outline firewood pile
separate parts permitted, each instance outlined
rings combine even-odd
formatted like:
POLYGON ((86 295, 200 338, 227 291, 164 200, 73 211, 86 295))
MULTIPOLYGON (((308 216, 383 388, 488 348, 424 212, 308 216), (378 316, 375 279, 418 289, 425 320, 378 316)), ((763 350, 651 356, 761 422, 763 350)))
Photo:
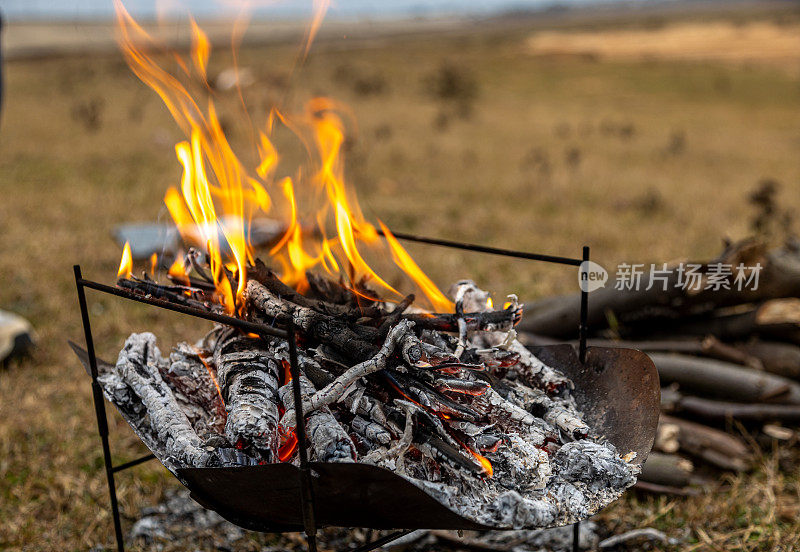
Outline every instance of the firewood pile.
MULTIPOLYGON (((639 468, 631 451, 619 451, 585 422, 570 393, 574 384, 556 369, 541 362, 514 337, 523 310, 513 295, 501 310, 492 310, 488 294, 469 281, 460 281, 450 289, 456 312, 443 315, 415 309, 412 295, 395 304, 382 301, 363 285, 356 289, 308 274, 310 290, 303 295, 288 287, 260 262, 249 273, 240 316, 265 324, 293 324, 297 331, 299 378, 311 462, 362 462, 385 468, 410 481, 449 508, 477 522, 496 527, 532 528, 561 525, 586 518, 634 484, 639 468)), ((287 341, 250 334, 219 325, 197 343, 176 345, 167 358, 161 355, 153 333, 131 334, 113 368, 103 370, 99 379, 105 393, 167 468, 176 473, 183 467, 235 467, 298 461, 295 412, 287 341)), ((118 285, 167 298, 176 291, 151 281, 125 278, 118 285)), ((206 305, 199 294, 190 300, 206 305)))
MULTIPOLYGON (((687 264, 668 265, 658 273, 662 277, 649 288, 645 278, 638 289, 622 289, 612 281, 589 296, 590 345, 632 348, 647 352, 657 366, 662 385, 662 411, 655 448, 644 467, 637 487, 656 492, 684 494, 694 492, 691 484, 702 482, 703 468, 739 472, 751 468, 753 443, 781 440, 796 442, 796 429, 800 420, 800 242, 789 240, 781 247, 770 250, 761 240, 751 239, 727 245, 718 258, 702 263, 692 263, 697 285, 686 287, 687 264)), ((524 305, 526 315, 518 328, 521 340, 531 346, 576 339, 578 295, 545 299, 524 305)))

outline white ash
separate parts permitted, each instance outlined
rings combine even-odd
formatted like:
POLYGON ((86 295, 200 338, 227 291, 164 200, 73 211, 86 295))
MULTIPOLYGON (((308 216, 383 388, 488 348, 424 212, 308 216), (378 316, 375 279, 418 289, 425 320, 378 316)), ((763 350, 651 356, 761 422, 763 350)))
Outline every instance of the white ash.
MULTIPOLYGON (((639 468, 621 457, 630 451, 618 451, 585 423, 570 393, 573 383, 554 367, 547 366, 516 341, 512 325, 503 323, 465 332, 466 323, 451 333, 416 328, 413 321, 399 319, 379 342, 374 329, 355 326, 344 337, 357 341, 352 358, 346 358, 342 336, 331 336, 329 319, 323 316, 324 329, 314 325, 321 316, 308 308, 293 306, 259 288, 259 304, 279 315, 296 318, 301 330, 309 330, 298 351, 301 387, 311 460, 368 463, 393 471, 459 514, 489 527, 522 529, 562 525, 584 519, 612 501, 634 482, 639 468), (333 350, 320 337, 335 339, 333 350)), ((285 372, 289 347, 281 340, 260 340, 243 336, 229 329, 216 328, 194 348, 180 344, 167 360, 161 357, 152 334, 134 334, 128 339, 113 373, 100 375, 104 390, 162 462, 174 472, 182 466, 243 465, 297 460, 296 451, 281 460, 279 452, 294 429, 294 397, 285 372), (203 409, 219 410, 219 394, 228 411, 203 413, 203 409), (185 380, 193 374, 204 384, 193 387, 185 380), (210 389, 217 377, 221 391, 210 389)), ((455 286, 457 316, 489 310, 487 295, 467 280, 455 286)))

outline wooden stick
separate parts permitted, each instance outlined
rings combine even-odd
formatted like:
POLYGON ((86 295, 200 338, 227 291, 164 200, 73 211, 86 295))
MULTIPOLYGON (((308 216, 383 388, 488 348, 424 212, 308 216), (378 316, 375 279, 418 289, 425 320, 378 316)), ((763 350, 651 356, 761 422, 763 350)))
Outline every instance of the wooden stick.
MULTIPOLYGON (((613 312, 617 320, 624 324, 628 318, 640 319, 643 312, 676 318, 691 313, 709 312, 721 307, 762 301, 775 298, 800 296, 800 251, 789 246, 766 253, 762 244, 749 240, 731 245, 715 261, 735 265, 739 262, 744 262, 745 266, 753 266, 760 261, 762 268, 757 289, 750 288, 739 291, 733 285, 731 290, 702 290, 698 292, 689 292, 678 285, 679 274, 674 269, 668 277, 666 292, 658 283, 648 290, 644 284, 637 290, 618 290, 610 286, 595 291, 589 304, 588 325, 594 329, 608 327, 607 312, 613 312)), ((519 330, 552 337, 565 337, 576 336, 579 323, 580 303, 580 293, 567 296, 555 297, 525 304, 525 316, 518 326, 519 330)))
POLYGON ((291 302, 299 306, 310 308, 324 314, 335 316, 351 316, 359 311, 348 305, 341 305, 307 297, 286 284, 270 269, 259 259, 255 259, 255 265, 248 269, 248 277, 256 280, 260 283, 273 294, 280 298, 291 302))
MULTIPOLYGON (((314 339, 329 344, 342 354, 359 362, 365 361, 375 356, 379 350, 377 346, 364 339, 342 320, 316 311, 307 307, 298 306, 280 299, 255 280, 250 279, 247 283, 245 295, 247 300, 257 311, 256 318, 265 323, 276 321, 287 324, 291 319, 295 326, 314 339)), ((411 364, 418 362, 422 355, 421 347, 408 351, 416 359, 411 364)), ((372 327, 373 335, 377 334, 377 330, 372 327)))
POLYGON ((684 458, 674 455, 669 455, 655 452, 651 452, 642 468, 639 480, 672 487, 684 487, 688 485, 692 482, 692 474, 694 470, 692 463, 684 458))
POLYGON ((509 331, 522 317, 522 308, 513 306, 504 310, 500 310, 466 313, 462 315, 442 313, 426 314, 416 314, 404 315, 403 318, 415 322, 419 328, 445 332, 459 332, 459 320, 463 320, 466 324, 467 331, 509 331))
MULTIPOLYGON (((304 411, 311 460, 322 462, 351 462, 356 460, 357 455, 355 446, 347 432, 336 419, 328 407, 322 407, 312 412, 304 411)), ((291 419, 295 420, 294 400, 291 381, 279 389, 279 395, 287 413, 292 412, 291 419)), ((312 395, 315 391, 314 386, 304 375, 300 374, 300 385, 304 398, 312 395)), ((284 427, 293 427, 293 425, 284 427)))
MULTIPOLYGON (((346 388, 361 378, 381 370, 385 369, 390 356, 394 353, 395 348, 399 346, 405 355, 415 344, 416 337, 411 332, 414 322, 406 321, 400 321, 390 332, 380 350, 371 358, 354 366, 338 377, 331 383, 304 402, 303 407, 303 412, 312 412, 318 408, 332 404, 341 398, 346 388)), ((287 411, 281 423, 285 426, 294 426, 293 412, 287 411)), ((406 357, 407 362, 411 359, 406 357)))
POLYGON ((228 412, 224 433, 232 445, 251 447, 267 462, 276 462, 279 444, 278 423, 279 414, 278 409, 279 364, 260 339, 246 337, 231 328, 222 332, 216 342, 213 354, 214 363, 217 369, 218 380, 228 412))
POLYGON ((129 337, 120 353, 115 369, 141 400, 146 410, 153 433, 157 436, 159 442, 164 444, 166 456, 160 459, 167 464, 179 467, 204 467, 213 456, 203 448, 203 444, 173 396, 172 392, 160 376, 158 365, 163 361, 160 357, 155 337, 152 333, 133 334, 129 337))
POLYGON ((697 496, 701 493, 698 489, 685 487, 684 488, 657 484, 645 481, 640 479, 634 484, 634 488, 638 490, 655 494, 661 494, 677 496, 697 496))
POLYGON ((771 373, 796 380, 800 380, 800 346, 772 341, 757 340, 754 340, 735 346, 746 354, 756 358, 760 361, 764 369, 771 373))
POLYGON ((751 456, 749 449, 741 440, 725 432, 696 423, 661 414, 660 423, 676 426, 679 430, 677 437, 680 449, 717 467, 733 471, 744 471, 749 467, 751 456))
POLYGON ((795 423, 800 422, 800 405, 741 403, 718 401, 692 396, 683 396, 677 393, 662 391, 662 408, 667 412, 679 414, 694 418, 722 423, 732 419, 744 422, 759 423, 775 421, 786 423, 795 423))
POLYGON ((684 355, 657 353, 650 353, 650 357, 657 367, 662 384, 677 383, 683 390, 713 397, 745 402, 755 402, 771 400, 792 404, 800 404, 800 385, 790 380, 768 373, 760 372, 719 361, 684 355))

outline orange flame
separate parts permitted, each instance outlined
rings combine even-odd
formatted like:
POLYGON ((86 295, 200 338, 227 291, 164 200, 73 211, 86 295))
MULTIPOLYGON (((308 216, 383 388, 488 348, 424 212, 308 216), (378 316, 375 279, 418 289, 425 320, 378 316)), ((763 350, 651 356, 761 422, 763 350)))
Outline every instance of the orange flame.
POLYGON ((150 273, 151 277, 155 277, 155 273, 157 268, 158 262, 158 256, 155 252, 151 254, 150 261, 150 273))
POLYGON ((400 244, 388 228, 380 221, 378 221, 386 239, 390 246, 395 263, 403 269, 422 290, 432 303, 435 309, 439 311, 446 312, 452 311, 454 307, 453 303, 442 294, 435 285, 419 267, 407 252, 400 244))
POLYGON ((168 275, 172 277, 174 280, 179 282, 185 285, 189 285, 190 281, 187 273, 186 272, 183 260, 183 254, 179 254, 173 263, 168 270, 168 275))
MULTIPOLYGON (((375 271, 365 259, 366 247, 374 248, 381 243, 375 227, 365 220, 352 189, 346 185, 343 152, 345 125, 341 115, 348 110, 329 98, 313 98, 302 112, 291 116, 271 108, 266 122, 253 132, 253 150, 259 156, 256 164, 245 163, 234 152, 220 122, 208 83, 208 68, 212 50, 208 37, 191 18, 192 48, 187 59, 157 43, 128 13, 120 0, 115 0, 120 47, 133 72, 159 95, 187 138, 175 145, 175 153, 183 171, 179 187, 169 187, 163 199, 184 241, 205 252, 219 302, 232 314, 242 305, 248 266, 256 258, 248 236, 254 215, 268 215, 285 223, 286 230, 269 253, 281 270, 280 278, 301 290, 306 286, 305 272, 317 268, 348 278, 353 286, 364 279, 394 294, 400 293, 375 271), (293 171, 294 177, 279 174, 281 157, 271 138, 277 122, 289 129, 309 151, 309 163, 293 171), (172 73, 158 63, 156 52, 168 54, 182 72, 172 73), (203 95, 191 94, 198 87, 203 95)), ((381 223, 392 258, 428 298, 435 310, 452 311, 452 305, 381 223)), ((329 0, 314 0, 314 14, 303 45, 302 60, 306 56, 329 5, 329 0)), ((173 265, 169 274, 189 281, 182 266, 173 265)), ((236 33, 244 32, 237 23, 236 33)), ((237 87, 243 105, 242 90, 237 87)))
POLYGON ((130 278, 132 275, 132 256, 130 246, 128 241, 124 245, 121 260, 117 274, 118 278, 130 278))
POLYGON ((493 477, 493 467, 490 461, 485 457, 479 454, 477 451, 473 450, 469 447, 465 446, 466 450, 468 450, 478 461, 481 465, 485 473, 489 478, 493 477))

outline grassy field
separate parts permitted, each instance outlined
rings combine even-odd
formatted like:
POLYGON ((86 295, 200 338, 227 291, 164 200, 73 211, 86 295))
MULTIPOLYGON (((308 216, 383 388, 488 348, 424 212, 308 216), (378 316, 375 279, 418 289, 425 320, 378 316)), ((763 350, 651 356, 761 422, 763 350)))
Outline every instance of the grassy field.
MULTIPOLYGON (((718 251, 723 237, 746 237, 753 212, 746 197, 766 177, 780 182, 782 206, 795 212, 800 206, 800 79, 785 71, 756 64, 738 65, 662 60, 597 61, 585 56, 533 56, 528 47, 530 32, 517 26, 513 32, 488 26, 461 36, 427 36, 367 42, 332 41, 315 50, 286 93, 295 47, 273 46, 243 50, 241 64, 252 69, 256 83, 245 90, 249 105, 261 110, 280 99, 296 105, 313 93, 328 94, 351 105, 359 130, 348 152, 348 175, 369 218, 379 217, 396 230, 561 255, 578 255, 581 244, 591 244, 594 258, 610 268, 623 261, 661 262, 679 258, 704 258, 718 251)), ((110 55, 9 63, 0 142, 0 307, 28 317, 37 329, 40 346, 31 357, 0 371, 0 550, 84 550, 96 543, 111 543, 106 491, 87 378, 67 347, 66 339, 82 339, 71 266, 79 262, 88 277, 112 283, 120 251, 109 235, 118 222, 164 220, 163 192, 181 176, 172 145, 182 138, 159 99, 136 80, 119 57, 110 55)), ((609 531, 651 524, 686 542, 680 550, 788 550, 800 544, 800 481, 786 451, 766 451, 753 475, 728 479, 710 494, 690 499, 655 498, 631 493, 600 516, 609 531)), ((525 298, 576 290, 575 274, 565 269, 410 247, 419 264, 444 288, 454 279, 470 277, 500 297, 513 291, 525 298)), ((101 355, 112 360, 130 330, 156 331, 165 349, 177 339, 198 337, 205 328, 176 317, 92 296, 95 335, 101 355)), ((174 480, 156 465, 147 465, 119 475, 118 486, 127 521, 144 505, 155 503, 174 480)), ((112 438, 116 462, 132 458, 144 449, 117 415, 112 416, 112 438)), ((247 130, 234 124, 235 94, 222 95, 235 146, 246 146, 247 130)), ((225 52, 212 59, 212 74, 230 65, 225 52)), ((241 549, 258 549, 263 540, 255 537, 241 549)))

